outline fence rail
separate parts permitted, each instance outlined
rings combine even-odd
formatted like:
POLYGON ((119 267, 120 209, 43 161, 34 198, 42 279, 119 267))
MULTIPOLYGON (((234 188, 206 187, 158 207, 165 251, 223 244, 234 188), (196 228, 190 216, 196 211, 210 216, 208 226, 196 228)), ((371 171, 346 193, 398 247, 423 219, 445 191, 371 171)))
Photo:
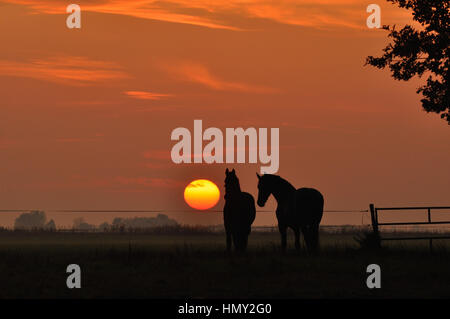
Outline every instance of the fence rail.
POLYGON ((431 251, 433 247, 433 239, 450 239, 450 236, 427 236, 405 237, 381 237, 379 227, 380 226, 407 225, 435 225, 450 224, 450 220, 446 221, 432 221, 432 210, 449 210, 445 212, 450 214, 450 206, 432 206, 410 207, 377 207, 376 208, 374 204, 370 204, 369 208, 371 215, 372 227, 374 233, 378 239, 380 244, 382 240, 429 240, 429 246, 431 251), (398 222, 380 223, 378 217, 378 211, 410 211, 412 210, 426 210, 427 214, 427 221, 419 222, 398 222))

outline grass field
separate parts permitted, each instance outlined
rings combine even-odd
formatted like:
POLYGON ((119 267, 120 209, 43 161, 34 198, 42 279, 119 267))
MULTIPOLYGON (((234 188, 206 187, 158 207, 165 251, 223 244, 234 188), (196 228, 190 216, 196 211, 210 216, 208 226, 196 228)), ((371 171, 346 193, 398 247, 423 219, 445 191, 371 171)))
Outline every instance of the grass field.
POLYGON ((283 254, 279 248, 279 237, 277 233, 252 233, 247 254, 242 255, 225 253, 224 234, 194 234, 102 233, 19 232, 3 231, 0 235, 0 298, 164 298, 181 297, 214 298, 230 297, 247 298, 254 297, 273 298, 423 298, 450 297, 450 256, 449 241, 436 241, 433 253, 428 250, 428 241, 397 242, 380 251, 361 250, 352 233, 321 233, 321 253, 312 257, 304 251, 298 253, 293 249, 292 234, 289 234, 289 250, 283 254), (382 272, 382 289, 369 290, 366 285, 366 266, 373 263, 380 264, 382 272), (70 264, 79 264, 82 271, 82 289, 71 289, 66 288, 66 267, 70 264))

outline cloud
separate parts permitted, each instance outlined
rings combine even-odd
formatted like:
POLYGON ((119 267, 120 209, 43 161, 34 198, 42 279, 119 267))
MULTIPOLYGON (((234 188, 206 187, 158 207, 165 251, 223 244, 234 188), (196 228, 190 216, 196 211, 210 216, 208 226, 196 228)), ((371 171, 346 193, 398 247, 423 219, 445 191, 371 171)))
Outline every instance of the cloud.
MULTIPOLYGON (((238 28, 221 23, 212 17, 213 13, 204 6, 201 2, 176 1, 134 0, 105 0, 103 1, 95 0, 88 3, 79 3, 82 12, 92 12, 130 16, 138 18, 201 26, 209 28, 219 29, 238 30, 238 28), (196 11, 193 14, 192 10, 196 11)), ((63 4, 59 1, 51 0, 38 1, 30 0, 6 0, 6 2, 29 6, 37 12, 49 14, 66 14, 66 8, 68 4, 63 4)))
POLYGON ((143 154, 144 158, 148 159, 161 160, 171 160, 171 155, 170 150, 151 150, 149 151, 145 151, 143 154))
MULTIPOLYGON (((239 30, 249 29, 247 25, 242 25, 242 20, 253 20, 270 21, 283 24, 318 28, 341 27, 356 29, 362 29, 367 28, 365 24, 367 1, 359 0, 318 0, 314 1, 308 0, 219 0, 215 1, 203 0, 173 0, 169 1, 147 0, 94 0, 84 3, 79 3, 83 11, 132 16, 138 18, 186 24, 216 29, 239 30)), ((56 0, 45 0, 41 1, 29 0, 6 0, 7 2, 26 5, 39 12, 50 14, 66 14, 66 5, 56 0)), ((398 22, 408 16, 405 10, 394 11, 395 6, 387 4, 386 8, 390 9, 389 15, 394 12, 394 21, 398 22)), ((383 9, 383 17, 387 16, 383 9)))
POLYGON ((119 184, 129 186, 136 186, 147 187, 154 188, 152 187, 163 188, 173 188, 184 187, 185 183, 177 180, 165 178, 160 178, 138 177, 117 177, 116 180, 119 184))
POLYGON ((22 62, 7 60, 0 60, 0 76, 7 76, 36 79, 68 85, 79 86, 87 85, 95 83, 102 83, 107 81, 128 78, 129 76, 121 70, 119 66, 110 62, 97 61, 82 57, 68 57, 62 57, 42 59, 37 59, 26 62, 22 62))
POLYGON ((182 181, 169 178, 149 177, 126 177, 122 176, 103 178, 96 178, 85 176, 74 176, 62 182, 60 181, 49 181, 31 182, 24 185, 33 189, 43 189, 47 190, 58 189, 89 189, 120 193, 123 192, 146 192, 153 188, 184 188, 186 184, 182 181))
POLYGON ((200 84, 214 90, 221 91, 236 91, 254 93, 275 93, 279 91, 278 89, 270 88, 270 87, 248 84, 241 82, 229 81, 221 79, 213 74, 203 65, 197 63, 183 62, 184 63, 173 64, 166 66, 166 70, 177 78, 186 81, 200 84))
POLYGON ((186 187, 191 188, 201 188, 208 184, 207 183, 201 180, 197 180, 192 182, 186 187))
POLYGON ((152 163, 144 163, 143 166, 150 169, 157 169, 168 168, 174 165, 174 164, 170 162, 171 163, 156 163, 150 162, 152 163))
POLYGON ((91 142, 95 142, 99 141, 100 136, 96 136, 95 138, 80 138, 76 137, 66 138, 58 138, 57 137, 56 142, 61 143, 80 143, 91 142))
POLYGON ((171 167, 174 164, 171 159, 171 155, 170 150, 151 150, 143 153, 143 157, 148 161, 143 164, 144 167, 151 169, 158 169, 171 167))
POLYGON ((141 91, 126 91, 123 93, 130 97, 137 99, 148 100, 158 100, 173 96, 170 94, 166 94, 149 92, 141 91))
POLYGON ((143 152, 143 156, 146 160, 143 164, 143 166, 149 169, 156 169, 167 168, 171 167, 176 164, 172 163, 171 155, 171 151, 169 150, 149 150, 151 151, 147 151, 143 152))

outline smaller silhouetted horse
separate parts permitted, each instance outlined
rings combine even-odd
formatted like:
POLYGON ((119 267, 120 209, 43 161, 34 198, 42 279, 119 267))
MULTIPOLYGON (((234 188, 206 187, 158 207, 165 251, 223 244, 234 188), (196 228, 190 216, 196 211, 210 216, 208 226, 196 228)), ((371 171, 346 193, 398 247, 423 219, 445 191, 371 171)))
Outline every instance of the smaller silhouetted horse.
POLYGON ((227 167, 226 171, 225 186, 225 194, 224 219, 224 223, 226 234, 227 249, 229 252, 233 241, 236 251, 245 251, 246 247, 247 247, 248 237, 251 231, 251 227, 256 215, 256 210, 254 198, 251 194, 241 191, 239 182, 234 169, 230 172, 227 167))

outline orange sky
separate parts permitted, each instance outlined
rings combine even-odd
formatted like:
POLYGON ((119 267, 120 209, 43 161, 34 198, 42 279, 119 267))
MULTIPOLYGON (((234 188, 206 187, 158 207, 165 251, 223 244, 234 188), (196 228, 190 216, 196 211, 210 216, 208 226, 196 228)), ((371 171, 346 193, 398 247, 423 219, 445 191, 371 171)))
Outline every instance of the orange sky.
MULTIPOLYGON (((66 26, 65 4, 56 0, 12 0, 0 2, 0 209, 189 209, 183 199, 184 187, 193 179, 206 178, 216 182, 222 192, 225 167, 235 168, 243 190, 256 195, 256 173, 261 165, 175 165, 170 161, 171 131, 178 126, 193 129, 193 119, 203 119, 203 127, 280 127, 280 174, 297 186, 317 187, 325 195, 326 209, 365 209, 370 202, 383 205, 449 204, 450 178, 450 131, 447 124, 436 116, 422 111, 419 96, 414 93, 420 81, 407 83, 394 81, 387 72, 363 66, 366 55, 378 55, 386 43, 386 32, 366 28, 366 6, 372 2, 356 0, 284 1, 206 1, 202 0, 144 1, 77 1, 82 9, 82 30, 69 30, 66 26)), ((410 21, 408 13, 380 0, 383 24, 401 24, 410 21)), ((185 214, 175 217, 184 222, 220 223, 221 216, 185 214)), ((360 218, 336 215, 325 217, 328 223, 361 222, 360 218)), ((112 217, 86 215, 86 219, 96 223, 112 217)), ((258 219, 259 224, 273 223, 272 213, 258 219)), ((55 221, 60 224, 71 224, 72 217, 55 221)), ((2 214, 0 222, 11 223, 12 218, 2 214)), ((223 209, 222 198, 216 208, 223 209)))

